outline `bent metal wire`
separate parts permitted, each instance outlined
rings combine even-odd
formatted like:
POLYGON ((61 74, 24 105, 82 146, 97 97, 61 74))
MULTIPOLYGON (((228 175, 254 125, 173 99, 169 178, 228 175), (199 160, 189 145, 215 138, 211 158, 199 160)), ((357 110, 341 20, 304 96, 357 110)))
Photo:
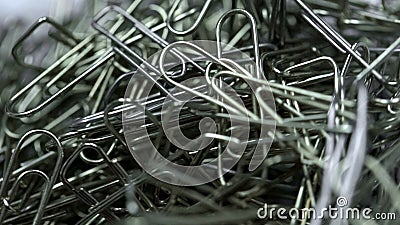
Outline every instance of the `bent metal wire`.
MULTIPOLYGON (((89 15, 62 24, 49 17, 41 17, 16 40, 11 28, 0 26, 0 42, 5 46, 12 46, 7 55, 0 49, 0 108, 3 112, 0 124, 0 223, 5 224, 259 224, 266 222, 257 217, 257 210, 266 203, 272 207, 321 209, 336 204, 335 199, 339 196, 347 197, 349 206, 368 207, 380 212, 400 211, 399 139, 400 85, 398 14, 387 0, 377 5, 367 4, 363 1, 322 1, 298 0, 246 1, 136 0, 129 4, 123 1, 105 6, 93 17, 89 15), (136 131, 123 129, 122 113, 139 108, 143 113, 131 114, 127 123, 135 125, 143 119, 149 138, 161 156, 178 165, 200 166, 220 157, 229 140, 247 147, 235 167, 225 169, 223 159, 205 169, 218 172, 218 179, 198 186, 176 186, 156 179, 146 172, 131 154, 123 133, 136 131), (188 138, 213 139, 204 149, 187 151, 172 142, 161 125, 164 101, 180 102, 180 96, 188 93, 196 96, 182 107, 177 124, 188 138), (42 50, 29 47, 34 35, 45 23, 53 27, 43 41, 55 40, 53 48, 63 50, 61 55, 48 54, 46 60, 50 65, 29 60, 42 50), (156 84, 150 95, 137 101, 124 95, 137 71, 156 84), (184 63, 174 68, 153 65, 149 60, 155 52, 161 52, 159 61, 168 62, 169 55, 184 63), (212 118, 217 126, 217 133, 200 133, 198 126, 201 120, 207 117, 212 118), (231 133, 244 128, 232 124, 245 121, 250 123, 249 137, 245 140, 232 138, 231 133), (253 171, 248 171, 260 144, 272 143, 269 150, 261 149, 265 157, 253 171), (192 39, 216 41, 216 52, 191 44, 192 39), (185 86, 180 82, 193 77, 205 78, 205 83, 195 87, 185 86), (243 103, 228 95, 221 83, 229 84, 243 103), (234 61, 228 57, 240 50, 249 56, 245 59, 234 61), (192 60, 187 53, 179 50, 183 45, 200 54, 192 60), (276 126, 275 132, 264 135, 259 130, 264 126, 276 126), (273 93, 273 108, 265 96, 267 92, 273 93), (245 68, 249 61, 254 62, 255 70, 245 68), (238 48, 226 50, 224 43, 238 48), (258 84, 257 90, 251 90, 250 84, 258 84)), ((272 220, 286 224, 337 224, 336 219, 314 220, 281 219, 274 214, 272 220)), ((146 83, 135 83, 132 93, 140 96, 146 83)), ((161 170, 160 175, 177 180, 179 174, 161 170)), ((364 220, 347 220, 349 224, 364 224, 364 220)), ((139 149, 144 136, 137 136, 135 140, 139 149)), ((99 8, 98 3, 88 2, 87 8, 99 8)), ((231 158, 237 157, 231 149, 226 149, 231 158)), ((390 220, 381 224, 392 224, 390 220)))

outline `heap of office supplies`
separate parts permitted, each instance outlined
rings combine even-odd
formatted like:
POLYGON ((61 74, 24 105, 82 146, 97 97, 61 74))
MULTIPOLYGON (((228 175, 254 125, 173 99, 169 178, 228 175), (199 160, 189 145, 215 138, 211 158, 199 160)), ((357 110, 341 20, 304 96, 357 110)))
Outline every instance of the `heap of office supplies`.
MULTIPOLYGON (((339 218, 312 219, 281 218, 275 213, 264 218, 259 212, 267 203, 269 207, 292 209, 314 208, 318 211, 329 206, 360 208, 370 208, 375 212, 393 212, 398 214, 400 210, 400 139, 400 65, 400 6, 393 1, 372 4, 364 1, 262 0, 250 1, 136 0, 131 3, 114 2, 97 11, 93 2, 83 17, 60 22, 48 17, 39 18, 21 37, 15 38, 16 24, 1 27, 1 46, 12 46, 12 58, 0 50, 0 106, 1 112, 0 151, 0 224, 7 224, 230 224, 337 224, 339 218), (213 170, 221 173, 217 179, 197 185, 177 185, 161 180, 149 173, 133 154, 132 145, 139 148, 141 139, 149 138, 159 153, 175 164, 196 167, 218 159, 234 131, 242 128, 233 124, 232 119, 250 121, 248 139, 236 141, 247 145, 236 165, 226 170, 220 161, 213 170), (212 63, 193 62, 171 68, 166 72, 155 66, 152 71, 163 75, 152 81, 158 86, 147 91, 145 83, 140 83, 133 92, 151 91, 149 95, 133 103, 125 93, 135 75, 155 53, 165 50, 172 44, 187 44, 194 40, 208 40, 233 46, 248 56, 265 79, 261 79, 258 73, 248 74, 238 65, 228 60, 229 51, 221 50, 212 63), (165 129, 160 125, 163 100, 170 95, 170 101, 176 101, 176 89, 196 95, 182 106, 178 124, 188 138, 199 138, 199 122, 206 117, 214 119, 217 131, 212 140, 204 149, 188 151, 171 141, 165 129), (262 142, 260 127, 267 122, 263 118, 262 113, 268 112, 275 130, 267 135, 273 140, 259 166, 251 171, 249 165, 256 150, 254 143, 262 142), (142 118, 148 137, 136 136, 135 140, 126 140, 128 124, 134 123, 142 118), (182 87, 180 82, 195 77, 214 79, 197 90, 182 87), (239 105, 222 91, 219 81, 226 83, 236 92, 243 105, 239 105), (272 108, 260 96, 265 88, 273 94, 272 108), (143 114, 122 115, 131 106, 145 110, 143 114), (249 83, 261 83, 261 89, 251 90, 249 83), (51 26, 49 32, 43 34, 42 26, 51 26), (229 119, 229 109, 239 112, 229 119), (236 65, 233 73, 226 65, 236 65)), ((366 218, 347 218, 349 224, 366 224, 366 218)), ((396 224, 394 220, 385 220, 369 224, 396 224)), ((176 48, 173 54, 184 57, 176 48)), ((178 179, 180 174, 168 174, 178 179)))

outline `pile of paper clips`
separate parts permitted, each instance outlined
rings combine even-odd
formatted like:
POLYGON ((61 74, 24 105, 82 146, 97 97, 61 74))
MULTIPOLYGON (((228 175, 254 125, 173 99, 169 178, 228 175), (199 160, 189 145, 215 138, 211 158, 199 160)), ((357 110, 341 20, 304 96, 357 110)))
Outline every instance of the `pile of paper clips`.
MULTIPOLYGON (((347 198, 347 207, 371 208, 376 212, 400 212, 400 139, 400 48, 400 7, 392 0, 373 5, 365 1, 262 0, 250 1, 173 0, 165 1, 136 0, 131 3, 112 4, 91 15, 60 24, 48 17, 39 18, 20 38, 14 37, 13 27, 1 27, 0 45, 13 45, 11 58, 0 59, 0 107, 1 111, 0 152, 0 224, 7 224, 211 224, 266 224, 267 220, 259 217, 256 212, 266 204, 271 207, 320 209, 339 204, 336 200, 339 196, 347 198), (258 137, 261 121, 257 107, 264 107, 245 82, 263 82, 257 76, 247 77, 239 73, 226 73, 218 78, 227 82, 241 96, 247 111, 252 112, 249 140, 244 155, 234 167, 218 179, 205 184, 194 186, 177 186, 160 181, 143 170, 132 155, 125 140, 122 119, 125 91, 132 76, 150 56, 176 42, 184 43, 193 40, 209 40, 227 43, 248 54, 265 77, 274 96, 275 110, 273 116, 276 128, 271 146, 262 165, 253 171, 247 171, 258 137), (44 39, 32 39, 32 35, 45 23, 53 28, 44 39), (41 47, 52 42, 50 50, 44 54, 41 47)), ((212 117, 217 125, 219 135, 205 150, 189 152, 171 144, 159 124, 162 99, 176 86, 161 76, 156 82, 158 86, 142 106, 146 109, 146 126, 160 153, 176 164, 197 166, 218 157, 232 129, 225 111, 214 102, 229 104, 215 90, 207 99, 199 95, 186 105, 179 122, 186 135, 194 139, 198 134, 197 124, 204 117, 212 117)), ((206 64, 178 68, 167 75, 174 80, 205 76, 206 64)), ((313 220, 282 219, 274 214, 267 224, 340 224, 335 219, 313 220)), ((366 224, 365 219, 349 219, 345 224, 366 224)), ((392 219, 369 224, 397 224, 392 219)), ((218 76, 217 72, 208 70, 207 76, 218 76)))

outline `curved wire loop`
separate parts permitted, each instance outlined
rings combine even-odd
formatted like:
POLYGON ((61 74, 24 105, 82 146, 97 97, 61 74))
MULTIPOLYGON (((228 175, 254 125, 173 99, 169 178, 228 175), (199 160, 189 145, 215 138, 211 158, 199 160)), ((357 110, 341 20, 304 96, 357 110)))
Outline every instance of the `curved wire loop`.
POLYGON ((212 0, 206 0, 200 11, 200 12, 196 20, 193 24, 192 26, 185 30, 181 31, 176 30, 173 26, 172 23, 173 17, 179 5, 182 0, 175 0, 170 10, 169 10, 166 22, 168 29, 173 33, 180 36, 184 36, 193 33, 197 28, 206 15, 207 11, 209 8, 211 4, 212 0))
MULTIPOLYGON (((38 130, 32 130, 28 132, 21 138, 12 154, 7 168, 4 174, 3 179, 0 190, 0 198, 6 198, 7 191, 7 187, 9 182, 12 177, 12 173, 17 163, 17 159, 23 148, 24 143, 30 138, 35 135, 41 134, 49 137, 55 144, 57 151, 57 158, 55 163, 53 172, 52 172, 49 180, 43 192, 43 196, 34 219, 33 224, 37 225, 41 224, 41 220, 43 216, 44 209, 49 199, 52 192, 52 188, 58 178, 59 173, 62 165, 63 155, 64 157, 63 149, 61 144, 57 137, 52 133, 46 130, 42 130, 36 129, 38 130)), ((1 222, 4 218, 3 210, 0 218, 1 222)))

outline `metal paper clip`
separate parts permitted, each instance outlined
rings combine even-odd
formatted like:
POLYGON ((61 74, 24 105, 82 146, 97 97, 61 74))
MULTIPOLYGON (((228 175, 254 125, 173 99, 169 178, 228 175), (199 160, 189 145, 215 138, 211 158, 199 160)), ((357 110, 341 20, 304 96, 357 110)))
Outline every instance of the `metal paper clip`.
MULTIPOLYGON (((39 206, 39 208, 34 219, 33 224, 40 224, 43 213, 44 208, 49 200, 52 191, 51 189, 55 183, 62 165, 63 155, 64 155, 63 150, 61 144, 55 135, 48 131, 44 130, 33 130, 28 132, 21 138, 11 157, 6 170, 3 177, 3 181, 1 185, 0 193, 1 199, 6 198, 7 188, 9 182, 12 176, 12 172, 17 163, 16 161, 21 151, 22 144, 29 138, 34 135, 40 134, 45 135, 51 138, 51 140, 55 143, 57 150, 57 159, 53 170, 49 179, 45 177, 47 184, 42 196, 43 196, 39 206)), ((5 211, 6 207, 3 207, 1 212, 0 221, 3 221, 5 216, 5 211)))

